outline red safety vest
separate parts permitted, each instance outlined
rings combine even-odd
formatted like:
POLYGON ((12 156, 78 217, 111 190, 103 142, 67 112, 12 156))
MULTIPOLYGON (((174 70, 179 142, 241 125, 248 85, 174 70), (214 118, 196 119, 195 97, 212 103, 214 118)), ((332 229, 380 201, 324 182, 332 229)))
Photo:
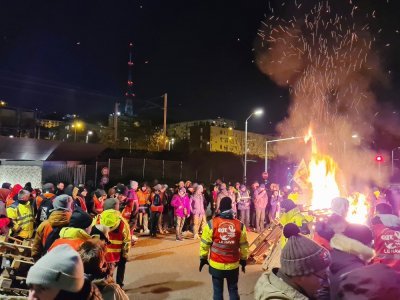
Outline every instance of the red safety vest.
POLYGON ((83 198, 79 196, 77 196, 76 200, 79 202, 80 206, 81 209, 85 212, 87 212, 86 202, 85 202, 84 198, 83 198))
POLYGON ((372 225, 372 228, 375 242, 374 246, 376 254, 375 258, 373 260, 374 263, 380 263, 385 264, 400 273, 400 231, 385 227, 383 224, 372 225))
MULTIPOLYGON (((133 208, 133 201, 129 201, 125 206, 121 213, 122 217, 128 221, 129 223, 132 214, 133 208)), ((126 201, 128 201, 127 199, 126 201)))
POLYGON ((239 220, 235 219, 226 219, 219 217, 215 217, 212 221, 212 225, 213 235, 212 240, 213 242, 210 251, 210 259, 215 262, 222 263, 234 263, 240 261, 240 239, 243 226, 239 220))
POLYGON ((104 201, 100 201, 97 197, 96 195, 93 196, 94 204, 94 208, 97 214, 101 214, 104 210, 103 205, 104 205, 104 201))
MULTIPOLYGON (((105 258, 106 262, 111 263, 115 263, 120 261, 121 254, 123 247, 124 237, 123 233, 124 227, 125 226, 123 221, 121 220, 119 225, 116 230, 109 232, 109 238, 110 244, 106 244, 106 251, 105 258)), ((97 218, 97 224, 100 224, 100 218, 97 218)))

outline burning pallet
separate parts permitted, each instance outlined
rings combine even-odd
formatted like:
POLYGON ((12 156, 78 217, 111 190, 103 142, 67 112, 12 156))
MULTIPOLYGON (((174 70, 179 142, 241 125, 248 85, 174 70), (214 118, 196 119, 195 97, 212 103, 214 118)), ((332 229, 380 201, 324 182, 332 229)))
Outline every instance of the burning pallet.
POLYGON ((35 263, 31 257, 31 241, 27 240, 21 241, 10 237, 0 236, 0 253, 1 263, 0 286, 0 294, 8 295, 14 299, 18 299, 18 297, 26 297, 28 294, 28 290, 26 284, 26 277, 30 267, 35 263))
MULTIPOLYGON (((279 241, 282 234, 282 226, 278 223, 270 223, 266 229, 253 241, 249 247, 249 255, 248 262, 254 264, 259 264, 264 263, 265 266, 265 261, 271 261, 271 259, 276 257, 276 252, 278 248, 280 251, 279 241)), ((279 255, 278 258, 279 261, 279 255)))

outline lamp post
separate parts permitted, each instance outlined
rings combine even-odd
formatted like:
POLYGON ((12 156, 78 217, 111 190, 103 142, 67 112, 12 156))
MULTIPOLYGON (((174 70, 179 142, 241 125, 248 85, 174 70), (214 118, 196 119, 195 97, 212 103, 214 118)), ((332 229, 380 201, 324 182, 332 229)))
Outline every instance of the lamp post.
POLYGON ((268 172, 268 144, 271 143, 277 142, 286 141, 297 139, 302 139, 305 137, 301 137, 300 136, 296 137, 292 137, 279 139, 271 140, 266 140, 265 147, 265 172, 268 172))
POLYGON ((82 123, 78 121, 76 122, 74 122, 71 126, 73 129, 74 127, 74 142, 76 142, 76 136, 77 128, 81 128, 82 127, 82 123))
POLYGON ((86 137, 86 143, 90 142, 89 141, 89 136, 93 135, 93 132, 92 131, 88 131, 86 137))
POLYGON ((391 174, 393 177, 394 173, 394 151, 398 149, 400 149, 400 147, 395 147, 397 148, 393 148, 391 151, 391 174))
POLYGON ((263 114, 263 110, 261 109, 257 109, 249 115, 245 121, 245 132, 244 151, 244 168, 243 183, 246 184, 247 180, 247 161, 248 143, 248 120, 254 115, 258 116, 263 114))

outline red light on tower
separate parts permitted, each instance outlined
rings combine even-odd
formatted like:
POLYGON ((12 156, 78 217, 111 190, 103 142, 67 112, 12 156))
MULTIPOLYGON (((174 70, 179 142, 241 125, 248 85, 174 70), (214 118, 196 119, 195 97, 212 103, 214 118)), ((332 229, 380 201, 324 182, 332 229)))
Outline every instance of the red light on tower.
POLYGON ((383 162, 383 156, 381 155, 377 155, 375 158, 375 160, 379 163, 383 162))

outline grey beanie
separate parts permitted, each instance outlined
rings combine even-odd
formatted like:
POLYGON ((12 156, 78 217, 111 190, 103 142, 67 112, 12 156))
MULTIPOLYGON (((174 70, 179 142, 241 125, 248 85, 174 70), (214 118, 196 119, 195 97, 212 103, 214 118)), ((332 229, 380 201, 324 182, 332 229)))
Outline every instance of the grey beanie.
POLYGON ((115 209, 115 208, 117 204, 118 200, 114 198, 109 198, 105 200, 103 205, 103 209, 106 210, 111 209, 115 209))
POLYGON ((58 196, 53 200, 53 208, 51 211, 59 210, 70 211, 71 211, 70 205, 70 196, 66 195, 67 194, 63 194, 58 196))
POLYGON ((282 250, 280 261, 281 261, 281 271, 288 276, 304 276, 324 270, 330 265, 331 261, 330 255, 328 250, 320 246, 310 239, 300 234, 300 229, 294 223, 289 223, 284 227, 283 232, 284 236, 289 239, 282 250))
POLYGON ((28 285, 32 284, 55 288, 65 291, 76 293, 80 291, 84 284, 84 270, 82 261, 80 255, 71 246, 64 244, 56 247, 39 259, 29 270, 26 281, 28 285))
POLYGON ((53 192, 54 190, 54 184, 50 183, 45 183, 42 188, 42 189, 44 193, 47 192, 53 192))

